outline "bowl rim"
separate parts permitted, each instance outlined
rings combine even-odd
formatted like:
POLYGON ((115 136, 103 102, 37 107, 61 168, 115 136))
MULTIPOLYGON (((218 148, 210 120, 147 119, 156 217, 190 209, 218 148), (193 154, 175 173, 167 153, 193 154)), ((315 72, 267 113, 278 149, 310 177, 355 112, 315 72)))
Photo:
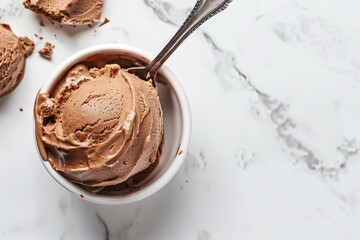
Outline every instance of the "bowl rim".
MULTIPOLYGON (((165 76, 172 87, 177 98, 178 98, 182 117, 182 130, 180 131, 182 135, 179 150, 181 150, 183 154, 177 154, 169 167, 159 178, 149 185, 137 191, 127 195, 99 195, 91 193, 69 181, 53 169, 48 161, 44 161, 41 157, 35 140, 36 147, 40 160, 48 172, 60 185, 80 198, 88 201, 94 203, 106 205, 116 205, 127 204, 139 201, 157 192, 165 186, 175 175, 183 163, 187 154, 190 141, 191 131, 191 115, 190 106, 184 90, 177 78, 169 68, 165 65, 163 65, 160 71, 165 76)), ((148 60, 154 59, 151 55, 140 49, 132 46, 120 44, 103 44, 86 48, 74 54, 63 61, 53 72, 40 89, 39 93, 45 93, 49 91, 53 85, 54 82, 63 71, 81 59, 97 53, 126 51, 142 57, 148 60)), ((34 129, 34 137, 36 138, 34 129)))

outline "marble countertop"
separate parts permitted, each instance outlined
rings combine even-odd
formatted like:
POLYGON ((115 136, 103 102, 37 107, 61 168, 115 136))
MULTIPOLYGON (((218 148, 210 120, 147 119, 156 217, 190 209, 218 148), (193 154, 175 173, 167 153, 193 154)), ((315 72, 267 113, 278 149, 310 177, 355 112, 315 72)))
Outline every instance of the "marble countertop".
POLYGON ((102 27, 61 27, 45 21, 45 27, 40 26, 38 17, 23 8, 20 0, 2 0, 0 4, 0 21, 9 23, 17 35, 30 37, 36 42, 36 52, 48 41, 55 44, 53 61, 44 60, 35 52, 28 58, 25 78, 15 91, 0 100, 0 240, 23 239, 96 240, 100 239, 209 240, 225 239, 268 240, 358 240, 360 236, 360 22, 359 0, 234 0, 227 10, 208 22, 186 41, 167 63, 181 81, 188 95, 192 111, 193 130, 190 151, 183 166, 171 182, 155 195, 136 203, 122 206, 100 206, 86 202, 73 196, 54 181, 44 169, 37 155, 33 137, 32 107, 36 93, 49 75, 63 60, 83 48, 104 43, 117 43, 133 45, 155 55, 170 38, 185 18, 195 0, 106 0, 102 19, 106 17, 111 21, 102 27), (34 34, 42 35, 43 39, 38 39, 34 34))

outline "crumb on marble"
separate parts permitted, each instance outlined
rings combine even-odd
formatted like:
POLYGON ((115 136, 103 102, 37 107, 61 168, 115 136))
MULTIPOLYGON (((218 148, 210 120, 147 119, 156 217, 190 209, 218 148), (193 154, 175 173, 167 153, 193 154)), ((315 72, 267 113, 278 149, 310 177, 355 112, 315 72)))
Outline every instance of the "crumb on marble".
POLYGON ((35 37, 39 38, 41 41, 43 38, 43 37, 35 33, 35 35, 34 33, 35 37))
POLYGON ((110 22, 111 21, 107 18, 105 18, 101 24, 98 26, 101 27, 110 22))
POLYGON ((46 59, 51 60, 53 52, 53 50, 54 46, 51 43, 47 42, 46 42, 44 47, 37 53, 41 54, 39 55, 46 59))

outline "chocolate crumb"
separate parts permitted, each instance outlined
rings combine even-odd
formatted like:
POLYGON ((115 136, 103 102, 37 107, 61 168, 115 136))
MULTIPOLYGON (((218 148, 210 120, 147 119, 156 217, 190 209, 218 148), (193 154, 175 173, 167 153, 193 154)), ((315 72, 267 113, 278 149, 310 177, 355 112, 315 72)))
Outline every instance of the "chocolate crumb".
POLYGON ((42 19, 40 19, 40 23, 39 21, 40 26, 44 27, 45 25, 42 19))
POLYGON ((83 198, 85 197, 81 194, 80 197, 83 198))
POLYGON ((35 37, 39 38, 41 41, 43 38, 43 37, 35 33, 35 35, 34 33, 35 37))
POLYGON ((98 26, 101 27, 111 21, 107 18, 105 18, 101 24, 98 26))
POLYGON ((51 43, 47 42, 46 41, 44 48, 43 48, 38 52, 42 57, 47 59, 50 60, 51 60, 53 51, 53 45, 51 43))
POLYGON ((178 156, 179 155, 183 154, 183 150, 181 150, 178 152, 178 156))
POLYGON ((90 28, 93 26, 90 24, 86 25, 90 28))
POLYGON ((20 37, 20 41, 25 53, 26 58, 27 57, 31 55, 33 51, 35 46, 33 41, 27 37, 20 37))
POLYGON ((19 111, 22 112, 23 112, 23 108, 19 108, 19 111))

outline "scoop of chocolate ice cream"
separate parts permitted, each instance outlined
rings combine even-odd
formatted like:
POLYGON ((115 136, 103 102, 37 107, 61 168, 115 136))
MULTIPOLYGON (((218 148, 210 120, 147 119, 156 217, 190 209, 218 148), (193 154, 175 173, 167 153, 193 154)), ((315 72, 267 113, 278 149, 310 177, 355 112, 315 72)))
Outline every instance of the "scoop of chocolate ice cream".
POLYGON ((101 69, 95 68, 89 68, 84 64, 79 64, 69 71, 58 87, 52 92, 38 95, 35 105, 36 131, 38 145, 43 159, 49 161, 53 168, 71 181, 81 185, 95 192, 107 187, 122 183, 131 177, 146 169, 157 160, 161 147, 163 132, 163 126, 162 111, 157 91, 149 82, 142 81, 136 76, 122 69, 116 64, 107 65, 101 69))
POLYGON ((81 25, 90 24, 99 19, 101 15, 103 4, 103 0, 24 0, 23 5, 27 8, 33 11, 38 14, 45 16, 51 20, 59 22, 65 25, 81 25))
POLYGON ((23 77, 25 68, 25 53, 19 39, 12 31, 9 25, 5 24, 0 24, 0 86, 0 97, 5 95, 12 91, 19 84, 23 77))

